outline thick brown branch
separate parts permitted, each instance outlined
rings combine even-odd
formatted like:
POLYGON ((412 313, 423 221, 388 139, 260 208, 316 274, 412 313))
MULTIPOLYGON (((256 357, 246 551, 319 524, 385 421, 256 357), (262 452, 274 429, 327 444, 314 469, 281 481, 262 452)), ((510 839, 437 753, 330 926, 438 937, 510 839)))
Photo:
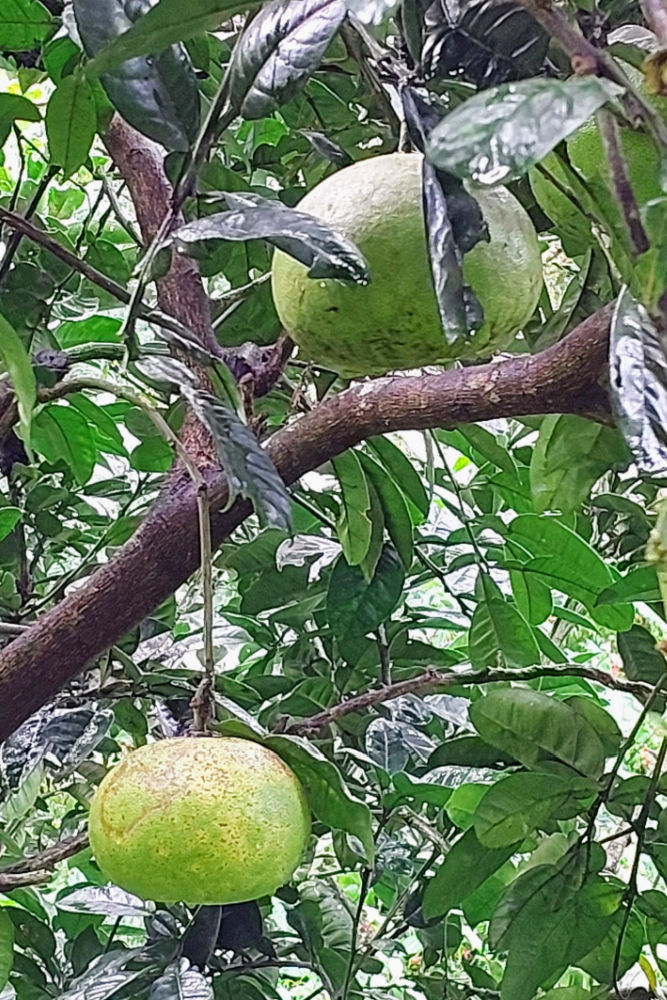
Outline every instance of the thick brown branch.
MULTIPOLYGON (((390 431, 442 427, 499 417, 559 412, 600 415, 608 413, 608 402, 597 380, 605 371, 611 307, 605 307, 583 322, 565 340, 538 355, 426 376, 384 378, 356 385, 274 434, 266 448, 287 483, 291 482, 368 437, 390 431)), ((133 537, 120 552, 0 653, 0 740, 4 738, 89 663, 150 613, 195 571, 199 561, 196 498, 188 480, 176 479, 133 537)), ((224 512, 227 493, 223 476, 209 472, 213 545, 218 545, 250 514, 251 506, 242 499, 224 512)))
POLYGON ((434 669, 427 670, 415 677, 383 687, 372 689, 310 717, 293 721, 281 731, 291 733, 312 734, 344 717, 408 694, 436 689, 440 691, 450 688, 501 682, 528 681, 551 676, 579 677, 606 687, 634 695, 643 703, 653 690, 652 685, 642 682, 619 679, 599 669, 572 665, 549 664, 518 670, 508 670, 499 668, 445 672, 434 669))

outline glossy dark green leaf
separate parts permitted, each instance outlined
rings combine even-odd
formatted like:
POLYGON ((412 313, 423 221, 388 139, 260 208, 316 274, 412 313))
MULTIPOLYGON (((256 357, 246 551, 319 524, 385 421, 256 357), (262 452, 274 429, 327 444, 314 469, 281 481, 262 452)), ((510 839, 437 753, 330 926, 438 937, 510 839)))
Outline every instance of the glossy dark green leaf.
POLYGON ((551 151, 557 144, 580 127, 599 107, 622 92, 616 84, 596 76, 574 76, 565 81, 554 79, 533 79, 504 84, 482 91, 449 114, 431 133, 427 146, 427 156, 436 167, 484 185, 495 185, 519 178, 551 151))
POLYGON ((63 461, 70 467, 75 478, 80 485, 87 483, 92 475, 96 459, 96 452, 94 440, 86 419, 73 407, 56 403, 51 403, 42 408, 33 421, 31 439, 35 449, 53 464, 63 461))
POLYGON ((591 804, 596 792, 596 786, 577 777, 567 778, 554 774, 517 773, 509 775, 492 784, 481 800, 475 812, 474 830, 479 842, 487 848, 502 848, 515 844, 537 830, 544 828, 544 824, 553 817, 574 794, 588 800, 581 803, 583 807, 591 804))
MULTIPOLYGON (((464 339, 483 323, 483 310, 473 291, 464 284, 463 271, 463 255, 486 235, 486 229, 480 208, 459 179, 450 173, 438 170, 425 158, 422 168, 422 195, 432 276, 438 304, 445 342, 451 344, 464 339)), ((407 129, 413 144, 419 151, 424 152, 429 135, 440 119, 440 115, 421 91, 405 85, 400 91, 407 129)))
POLYGON ((558 510, 566 512, 576 510, 589 495, 592 487, 606 471, 626 466, 630 458, 629 452, 617 430, 571 415, 546 416, 541 424, 539 436, 532 457, 530 469, 530 485, 536 511, 558 510))
POLYGON ((349 154, 343 147, 329 138, 324 133, 316 131, 303 130, 303 134, 308 140, 314 149, 318 154, 337 166, 340 167, 346 166, 353 162, 349 154))
POLYGON ((518 848, 514 844, 495 849, 483 846, 477 838, 474 829, 469 829, 450 848, 434 877, 427 882, 422 905, 425 918, 430 919, 443 915, 451 909, 456 908, 491 875, 507 861, 518 848))
POLYGON ((181 0, 158 0, 157 4, 103 47, 87 67, 89 75, 106 73, 132 58, 152 55, 177 42, 185 41, 205 31, 213 31, 232 16, 260 5, 261 0, 189 0, 186 7, 181 0))
POLYGON ((539 662, 540 652, 531 628, 517 609, 501 598, 493 598, 479 601, 473 615, 469 636, 469 654, 472 665, 476 670, 491 666, 505 665, 509 667, 527 667, 539 662))
POLYGON ((426 34, 422 57, 427 76, 445 76, 459 72, 481 88, 535 74, 542 64, 547 51, 548 37, 529 11, 514 0, 473 0, 467 4, 455 5, 436 3, 429 5, 426 21, 426 34))
POLYGON ((327 596, 327 617, 330 625, 339 640, 364 635, 375 630, 388 619, 400 600, 404 581, 404 571, 394 548, 385 546, 372 579, 367 582, 360 568, 348 564, 343 558, 339 558, 331 575, 327 596))
POLYGON ((58 85, 50 97, 46 113, 46 129, 49 142, 49 149, 53 162, 61 167, 66 179, 85 163, 97 130, 97 114, 92 86, 81 72, 64 78, 58 85))
POLYGON ((624 630, 631 626, 634 615, 631 606, 619 604, 614 607, 597 607, 598 595, 614 582, 614 574, 610 567, 584 539, 557 518, 522 513, 510 525, 507 537, 510 543, 516 543, 525 552, 535 556, 524 564, 523 571, 537 575, 553 588, 557 589, 581 602, 597 622, 611 629, 624 630))
POLYGON ((619 904, 617 891, 610 893, 602 880, 592 880, 579 889, 573 879, 555 865, 541 865, 529 870, 512 882, 492 917, 490 931, 492 946, 508 953, 501 991, 501 1000, 532 1000, 538 987, 592 950, 603 938, 611 924, 613 911, 619 904))
POLYGON ((632 567, 627 574, 605 589, 598 596, 596 604, 601 605, 640 601, 651 602, 660 600, 660 589, 656 570, 653 565, 632 567))
POLYGON ((148 995, 148 1000, 213 1000, 213 990, 207 978, 198 970, 190 967, 189 962, 183 957, 169 964, 159 977, 152 983, 148 995))
POLYGON ((515 602, 519 611, 530 625, 541 625, 551 614, 553 606, 551 591, 547 584, 535 576, 519 570, 510 570, 510 581, 515 602))
POLYGON ((32 414, 36 401, 36 382, 34 372, 27 352, 22 341, 14 329, 4 317, 0 314, 0 360, 5 370, 10 376, 18 402, 20 426, 23 438, 26 443, 30 443, 32 414))
POLYGON ((14 945, 14 927, 12 922, 8 915, 6 908, 3 907, 0 911, 0 990, 4 990, 8 982, 10 973, 13 965, 14 945))
POLYGON ((498 747, 529 767, 537 765, 539 761, 551 757, 592 778, 597 778, 601 773, 605 760, 604 748, 598 734, 589 722, 565 703, 545 694, 525 688, 505 689, 493 689, 470 707, 470 718, 478 733, 486 742, 498 747))
POLYGON ((392 477, 394 482, 405 496, 411 511, 413 524, 421 524, 428 515, 430 504, 423 482, 411 461, 388 437, 373 437, 366 442, 392 477))
POLYGON ((177 245, 183 252, 192 252, 198 245, 210 241, 263 239, 307 266, 310 278, 336 278, 364 284, 370 279, 367 265, 357 248, 342 234, 314 217, 288 207, 277 201, 267 199, 255 194, 226 192, 225 197, 230 211, 208 216, 179 228, 173 236, 177 245))
POLYGON ((365 475, 356 452, 350 450, 335 458, 332 463, 341 491, 341 506, 337 526, 338 537, 341 543, 345 557, 350 565, 358 565, 362 563, 369 550, 372 534, 372 523, 369 516, 371 502, 365 475))
MULTIPOLYGON (((101 75, 101 81, 112 104, 128 123, 169 150, 187 151, 196 136, 199 126, 199 92, 195 76, 184 49, 178 45, 152 52, 150 57, 139 57, 123 63, 116 70, 101 75)), ((74 9, 79 33, 87 54, 94 56, 133 25, 122 0, 75 0, 74 9)))
POLYGON ((244 496, 251 500, 262 523, 289 531, 291 524, 291 501, 284 483, 270 459, 248 426, 242 422, 236 413, 211 394, 183 383, 180 390, 196 414, 211 434, 227 477, 231 494, 244 496))
MULTIPOLYGON (((26 121, 37 122, 41 120, 40 112, 37 106, 30 100, 22 95, 10 93, 2 93, 0 96, 0 129, 16 121, 26 121)), ((0 12, 0 20, 2 15, 0 12)))
POLYGON ((54 22, 47 8, 37 0, 3 0, 0 10, 0 51, 25 51, 32 50, 46 39, 53 29, 54 22))
POLYGON ((410 569, 414 555, 413 527, 406 501, 399 489, 378 463, 362 452, 358 452, 358 457, 365 472, 378 494, 382 508, 385 526, 406 570, 410 569))
POLYGON ((658 650, 656 646, 656 640, 647 629, 639 625, 634 625, 626 632, 620 633, 617 637, 618 650, 623 662, 624 671, 629 679, 645 681, 650 684, 656 684, 664 674, 667 668, 667 664, 663 655, 658 650))
POLYGON ((237 113, 250 120, 263 118, 292 97, 304 86, 312 72, 316 69, 345 17, 346 6, 343 0, 270 0, 252 20, 235 47, 228 73, 228 84, 231 101, 237 113))
POLYGON ((612 320, 610 336, 611 398, 614 414, 640 472, 650 475, 664 475, 667 471, 667 356, 664 344, 645 310, 625 289, 618 298, 612 320))

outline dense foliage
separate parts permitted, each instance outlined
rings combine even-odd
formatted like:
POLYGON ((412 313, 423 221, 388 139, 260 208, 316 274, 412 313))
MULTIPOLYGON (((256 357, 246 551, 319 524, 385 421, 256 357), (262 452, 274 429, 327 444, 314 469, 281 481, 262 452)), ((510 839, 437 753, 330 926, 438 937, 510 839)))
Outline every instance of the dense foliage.
POLYGON ((661 101, 624 69, 644 63, 648 86, 661 89, 665 44, 661 0, 566 0, 561 6, 529 0, 246 0, 1 0, 0 7, 0 684, 0 992, 1 1000, 363 998, 558 1000, 659 996, 667 975, 667 734, 663 722, 667 624, 660 588, 667 532, 658 511, 667 479, 666 208, 658 174, 667 153, 661 101), (479 322, 479 306, 460 280, 463 255, 485 236, 469 182, 510 185, 540 233, 546 282, 537 311, 504 357, 361 384, 361 389, 301 358, 282 337, 268 281, 274 246, 296 256, 318 277, 365 282, 365 261, 340 235, 292 209, 322 178, 360 158, 412 148, 425 151, 425 215, 444 336, 451 345, 479 322), (194 730, 260 741, 280 755, 304 785, 314 822, 308 851, 292 882, 270 899, 200 909, 141 900, 108 883, 92 858, 85 831, 90 800, 106 769, 134 746, 194 730), (586 176, 572 163, 572 137, 596 114, 598 151, 586 176), (211 508, 213 542, 197 535, 211 508), (652 170, 648 194, 631 182, 652 170), (628 135, 643 140, 637 164, 628 135))

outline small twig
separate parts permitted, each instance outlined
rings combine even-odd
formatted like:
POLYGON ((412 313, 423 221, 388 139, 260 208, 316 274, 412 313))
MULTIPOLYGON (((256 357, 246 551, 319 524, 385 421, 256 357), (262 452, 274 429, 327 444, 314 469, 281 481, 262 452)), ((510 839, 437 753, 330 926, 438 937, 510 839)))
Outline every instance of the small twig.
POLYGON ((5 875, 0 872, 0 893, 5 893, 10 892, 15 889, 31 885, 42 884, 49 881, 52 875, 51 871, 45 870, 34 870, 36 871, 19 874, 9 874, 5 875))
POLYGON ((194 715, 193 728, 197 733, 205 733, 209 721, 214 714, 215 666, 213 639, 214 615, 213 604, 212 555, 209 500, 205 483, 203 479, 197 492, 197 503, 199 520, 202 579, 204 655, 203 675, 191 703, 194 715))
MULTIPOLYGON (((19 231, 14 228, 12 235, 8 241, 4 256, 0 265, 0 285, 2 285, 23 237, 19 231)), ((37 209, 43 195, 56 172, 56 168, 49 168, 44 173, 25 212, 23 218, 27 220, 32 217, 37 209)))
POLYGON ((386 629, 384 625, 379 625, 377 632, 377 640, 380 662, 380 680, 383 685, 391 685, 392 679, 392 667, 387 634, 386 629))
MULTIPOLYGON (((243 285, 228 291, 213 299, 211 304, 213 309, 220 307, 226 309, 231 305, 237 302, 242 301, 254 290, 269 281, 271 277, 271 272, 267 272, 243 285)), ((213 324, 214 330, 220 319, 219 317, 213 324)))
POLYGON ((641 220, 638 204, 630 180, 621 142, 620 130, 615 115, 608 109, 604 107, 597 112, 597 119, 609 169, 612 191, 618 204, 629 235, 634 255, 638 256, 647 251, 650 244, 641 220))
POLYGON ((292 722, 282 731, 290 733, 306 734, 315 732, 349 714, 356 713, 406 694, 431 688, 443 688, 494 683, 523 682, 551 676, 576 677, 598 683, 606 687, 630 693, 643 702, 652 695, 653 687, 645 682, 619 680, 599 669, 568 664, 564 665, 548 664, 516 670, 492 668, 477 671, 445 672, 432 668, 427 670, 415 677, 384 687, 372 689, 312 716, 292 722))
POLYGON ((650 783, 636 824, 637 834, 637 843, 632 867, 624 900, 625 909, 614 956, 612 979, 617 996, 621 998, 619 990, 618 977, 623 942, 631 914, 633 903, 638 891, 637 879, 641 854, 651 807, 653 803, 667 752, 667 738, 663 738, 657 757, 650 783))
POLYGON ((341 1000, 347 1000, 352 981, 356 972, 356 959, 358 943, 358 933, 371 875, 372 873, 370 869, 364 868, 361 875, 358 905, 357 904, 352 923, 351 938, 349 956, 349 960, 341 995, 341 1000))
POLYGON ((0 870, 0 882, 11 877, 17 877, 31 873, 39 875, 41 881, 50 876, 49 869, 59 862, 77 854, 88 846, 88 835, 86 831, 62 840, 52 845, 39 853, 8 865, 0 870))
MULTIPOLYGON (((126 288, 105 275, 80 258, 42 230, 28 222, 25 218, 0 207, 0 221, 44 248, 61 261, 124 304, 130 305, 132 297, 126 288)), ((177 334, 201 350, 201 346, 190 329, 160 310, 149 308, 140 303, 137 307, 136 315, 140 319, 177 334)))

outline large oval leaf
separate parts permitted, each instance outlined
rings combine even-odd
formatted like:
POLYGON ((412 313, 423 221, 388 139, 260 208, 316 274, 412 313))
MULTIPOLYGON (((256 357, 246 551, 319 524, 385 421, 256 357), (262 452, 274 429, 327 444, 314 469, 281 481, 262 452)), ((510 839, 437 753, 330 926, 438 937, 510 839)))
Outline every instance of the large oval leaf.
POLYGON ((0 992, 2 992, 7 984, 13 964, 14 938, 14 926, 4 907, 0 911, 0 992))
POLYGON ((198 244, 214 240, 246 241, 252 239, 264 239, 307 266, 309 276, 315 278, 335 278, 354 281, 360 284, 366 284, 370 277, 366 262, 355 245, 337 230, 312 216, 255 194, 225 192, 225 198, 231 210, 215 214, 180 227, 174 234, 176 245, 183 251, 195 249, 198 244))
POLYGON ((594 778, 600 775, 606 759, 600 738, 591 724, 566 704, 545 694, 528 689, 508 688, 492 691, 473 704, 470 709, 470 719, 480 736, 487 742, 515 757, 530 767, 547 758, 556 758, 581 773, 594 778))
MULTIPOLYGON (((115 70, 102 74, 101 81, 111 102, 121 115, 139 131, 171 150, 184 151, 189 149, 198 132, 200 113, 197 80, 183 48, 172 46, 156 53, 149 58, 139 57, 125 62, 115 70)), ((123 0, 108 0, 103 4, 96 0, 74 0, 74 9, 80 36, 87 54, 93 56, 132 25, 123 0)))
POLYGON ((258 119, 266 117, 278 106, 288 100, 304 85, 311 74, 317 67, 346 14, 346 6, 343 0, 272 0, 253 19, 235 47, 228 73, 229 92, 234 109, 246 119, 258 119))
POLYGON ((622 93, 622 89, 610 81, 592 75, 562 81, 554 79, 533 79, 500 85, 483 91, 466 101, 444 119, 432 132, 427 143, 426 155, 436 167, 451 172, 464 179, 471 178, 478 183, 491 186, 518 179, 586 121, 595 111, 610 99, 622 93))

